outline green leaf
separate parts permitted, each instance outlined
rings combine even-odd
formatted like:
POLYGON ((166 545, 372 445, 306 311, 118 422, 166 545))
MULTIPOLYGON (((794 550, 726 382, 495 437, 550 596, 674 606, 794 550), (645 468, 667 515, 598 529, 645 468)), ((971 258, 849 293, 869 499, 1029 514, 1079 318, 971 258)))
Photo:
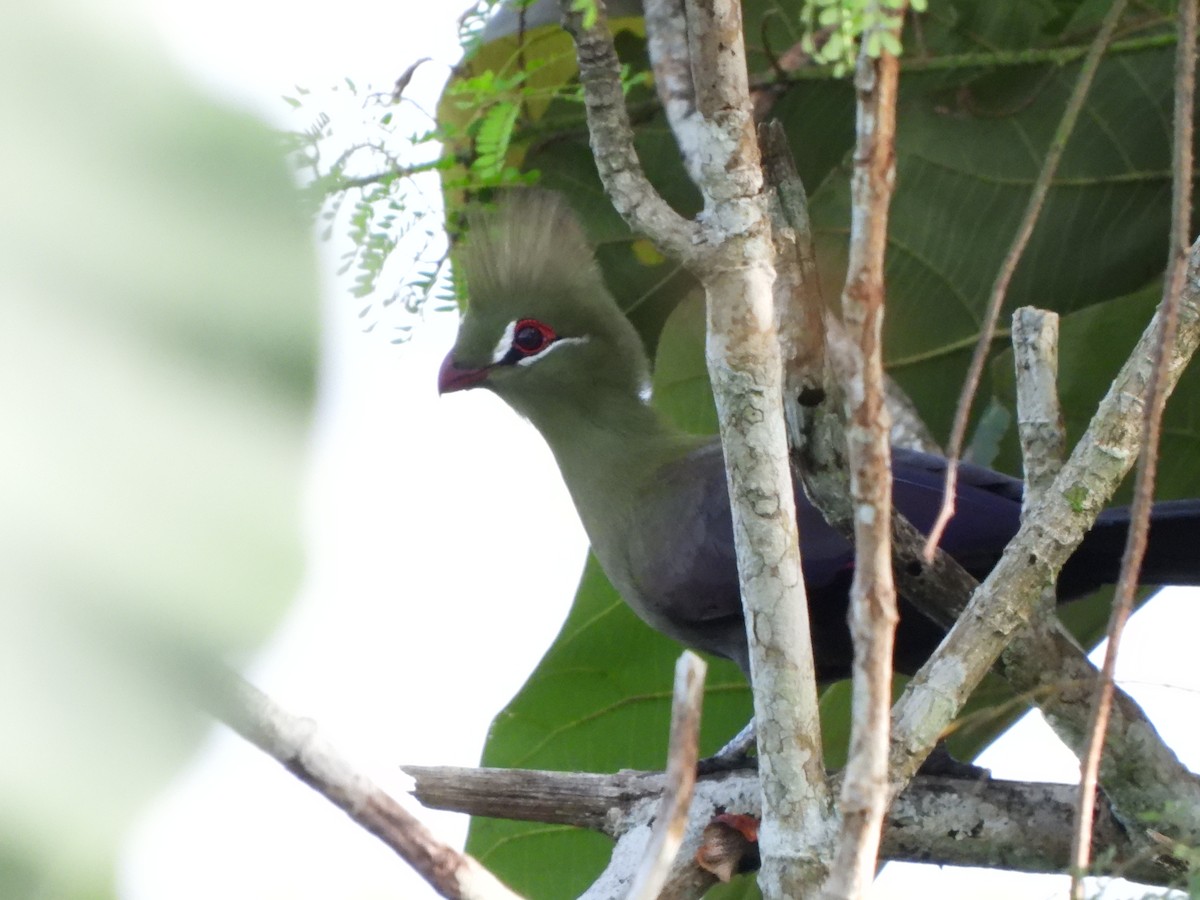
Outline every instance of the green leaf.
MULTIPOLYGON (((662 768, 665 760, 674 661, 683 648, 644 626, 614 592, 593 558, 588 561, 574 606, 559 636, 522 691, 494 720, 482 760, 482 765, 602 772, 626 768, 662 768)), ((518 892, 530 898, 578 896, 605 864, 612 844, 605 838, 566 828, 477 818, 472 824, 467 850, 518 892), (571 860, 571 866, 545 865, 547 859, 571 860)), ((710 661, 701 734, 702 753, 712 753, 750 718, 750 695, 738 669, 726 661, 710 661)))

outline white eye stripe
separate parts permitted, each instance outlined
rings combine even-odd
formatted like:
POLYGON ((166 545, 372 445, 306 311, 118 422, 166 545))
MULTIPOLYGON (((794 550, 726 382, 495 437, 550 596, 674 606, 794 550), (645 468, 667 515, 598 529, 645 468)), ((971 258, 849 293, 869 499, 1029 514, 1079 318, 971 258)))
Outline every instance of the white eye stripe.
MULTIPOLYGON (((540 351, 534 354, 516 359, 516 365, 528 366, 533 364, 561 346, 586 343, 589 339, 586 335, 581 337, 558 337, 549 343, 540 351)), ((513 342, 517 325, 520 320, 514 320, 507 325, 492 354, 492 365, 500 364, 508 355, 513 348, 513 342)))
POLYGON ((574 344, 583 344, 588 341, 588 337, 557 338, 542 350, 535 354, 521 358, 516 361, 516 365, 527 366, 531 365, 547 356, 551 352, 563 346, 574 344))
POLYGON ((512 346, 517 320, 515 320, 507 324, 505 330, 495 348, 492 355, 492 364, 499 364, 508 353, 512 346))

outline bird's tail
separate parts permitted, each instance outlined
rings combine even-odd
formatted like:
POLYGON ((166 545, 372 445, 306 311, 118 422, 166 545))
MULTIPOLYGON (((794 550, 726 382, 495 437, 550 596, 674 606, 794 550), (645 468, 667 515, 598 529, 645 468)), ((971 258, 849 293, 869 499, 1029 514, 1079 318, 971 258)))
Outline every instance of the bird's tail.
MULTIPOLYGON (((1139 582, 1147 585, 1200 584, 1200 500, 1161 501, 1153 506, 1147 545, 1139 582)), ((1084 595, 1104 584, 1116 583, 1130 525, 1130 511, 1128 507, 1106 510, 1063 569, 1059 582, 1059 597, 1064 600, 1084 595)))

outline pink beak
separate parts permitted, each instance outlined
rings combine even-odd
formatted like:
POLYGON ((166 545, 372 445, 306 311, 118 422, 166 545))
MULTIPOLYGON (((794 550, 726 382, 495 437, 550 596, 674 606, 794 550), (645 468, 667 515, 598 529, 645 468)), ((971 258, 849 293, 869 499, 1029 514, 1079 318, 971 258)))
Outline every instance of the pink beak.
POLYGON ((438 389, 439 395, 467 389, 479 383, 488 377, 490 367, 476 368, 460 368, 455 364, 452 351, 443 361, 438 374, 438 389))

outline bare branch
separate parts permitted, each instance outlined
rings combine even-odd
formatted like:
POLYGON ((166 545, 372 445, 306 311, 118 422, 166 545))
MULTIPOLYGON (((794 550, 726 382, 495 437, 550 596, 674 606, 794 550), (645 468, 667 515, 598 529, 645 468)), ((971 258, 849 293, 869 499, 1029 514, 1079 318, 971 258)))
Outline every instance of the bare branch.
POLYGON ((862 896, 874 877, 882 820, 888 803, 887 778, 893 647, 898 616, 891 550, 892 495, 889 415, 885 401, 882 342, 888 212, 895 179, 895 116, 899 69, 897 57, 885 51, 873 59, 867 49, 870 35, 863 35, 856 73, 856 146, 852 179, 852 214, 848 273, 842 296, 843 321, 856 345, 851 368, 842 374, 848 428, 846 436, 854 517, 855 566, 851 588, 849 619, 854 648, 850 751, 839 799, 841 822, 835 857, 821 895, 827 898, 862 896))
POLYGON ((1125 6, 1125 0, 1113 0, 1083 63, 1032 191, 1020 225, 993 284, 981 329, 958 403, 948 445, 946 483, 941 509, 928 535, 925 554, 930 559, 954 510, 958 464, 973 401, 995 333, 996 324, 1014 273, 1040 215, 1046 196, 1102 58, 1125 6))
POLYGON ((1131 612, 1141 566, 1146 549, 1156 476, 1162 415, 1169 389, 1168 352, 1179 325, 1180 307, 1188 263, 1187 244, 1191 210, 1197 21, 1197 0, 1185 0, 1179 4, 1175 82, 1173 168, 1174 172, 1170 256, 1160 309, 1161 331, 1153 352, 1153 371, 1144 400, 1144 435, 1136 477, 1130 525, 1108 630, 1108 644, 1096 689, 1090 741, 1081 766, 1080 796, 1073 849, 1072 897, 1078 900, 1084 898, 1081 874, 1090 860, 1091 828, 1100 762, 1112 704, 1115 667, 1124 628, 1131 612))
MULTIPOLYGON (((1178 810, 1171 828, 1185 834, 1200 833, 1200 820, 1185 810, 1200 810, 1200 783, 1161 740, 1140 707, 1125 692, 1117 690, 1100 781, 1125 822, 1137 823, 1171 805, 1178 810)), ((1077 754, 1083 755, 1091 709, 1088 687, 1098 675, 1084 652, 1058 622, 1050 607, 1051 588, 1035 606, 1029 625, 1019 630, 999 657, 998 670, 1018 694, 1034 699, 1059 737, 1077 754)), ((893 548, 900 592, 934 619, 949 628, 961 614, 978 583, 940 549, 930 565, 923 564, 923 537, 897 514, 893 527, 893 548)), ((1026 364, 1018 363, 1019 420, 1053 421, 1057 414, 1054 410, 1030 411, 1026 364)), ((1014 334, 1014 343, 1028 345, 1017 350, 1018 360, 1038 342, 1021 340, 1020 325, 1014 334)), ((1027 510, 1035 507, 1041 495, 1037 489, 1026 497, 1027 510)), ((1038 400, 1056 406, 1052 388, 1038 400)), ((1141 828, 1130 833, 1138 838, 1141 828)))
MULTIPOLYGON (((675 135, 684 135, 700 125, 696 105, 695 85, 692 78, 686 19, 683 0, 650 0, 644 4, 648 54, 652 65, 656 90, 663 110, 675 135)), ((682 154, 685 167, 694 181, 699 178, 699 165, 696 156, 700 142, 694 139, 679 139, 678 144, 682 154)))
POLYGON ((592 28, 584 29, 582 12, 573 9, 570 0, 561 0, 565 27, 574 39, 587 114, 591 146, 602 181, 616 209, 634 230, 645 234, 669 255, 690 265, 696 265, 700 231, 696 225, 680 216, 665 202, 646 178, 634 149, 633 136, 620 81, 620 65, 612 41, 603 0, 596 0, 597 19, 592 28))
POLYGON ((1023 516, 1027 514, 1036 500, 1046 491, 1061 468, 1066 448, 1066 435, 1057 390, 1059 316, 1055 313, 1024 306, 1013 314, 1012 339, 1016 372, 1018 434, 1021 445, 1025 482, 1023 516))
POLYGON ((351 819, 384 842, 412 867, 441 895, 452 900, 519 900, 517 896, 472 858, 438 841, 414 816, 340 756, 319 732, 314 721, 290 715, 261 692, 230 671, 223 676, 213 707, 215 714, 246 739, 271 756, 345 812, 351 819))
MULTIPOLYGON (((1153 353, 1162 325, 1161 312, 1154 317, 1100 405, 1089 428, 1033 514, 1023 524, 932 660, 914 678, 895 708, 892 755, 900 783, 912 770, 902 759, 924 747, 931 747, 1014 633, 1029 620, 1043 585, 1052 583, 1062 565, 1072 553, 1134 461, 1142 436, 1140 399, 1151 376, 1153 353)), ((1176 338, 1167 349, 1169 394, 1200 341, 1200 245, 1198 241, 1189 251, 1189 264, 1176 338)), ((1174 825, 1183 828, 1194 827, 1185 814, 1174 825)))
POLYGON ((725 452, 754 693, 763 812, 759 843, 764 861, 758 881, 766 898, 800 895, 824 876, 825 861, 815 849, 827 838, 829 803, 820 749, 818 708, 806 593, 800 567, 795 504, 782 405, 782 370, 773 300, 774 252, 748 86, 740 7, 736 0, 689 0, 686 13, 696 105, 703 125, 676 138, 696 141, 696 180, 705 199, 705 222, 714 258, 701 277, 706 290, 708 318, 707 359, 725 452))
POLYGON ((706 663, 691 651, 685 651, 676 664, 666 782, 648 847, 627 896, 631 900, 656 900, 666 881, 684 835, 696 777, 699 731, 706 663))
MULTIPOLYGON (((837 388, 827 365, 827 357, 835 361, 834 368, 847 368, 858 350, 845 328, 835 317, 827 316, 815 255, 806 191, 800 179, 781 123, 773 120, 759 125, 759 140, 766 180, 780 209, 772 209, 772 233, 775 244, 776 283, 775 288, 776 315, 784 367, 785 410, 792 448, 801 448, 810 437, 808 426, 800 421, 804 410, 818 409, 837 388)), ((891 445, 936 452, 940 449, 910 399, 894 380, 885 376, 886 401, 892 420, 891 445)), ((839 403, 830 403, 830 410, 838 409, 836 427, 839 445, 844 444, 839 403)))
POLYGON ((758 133, 764 174, 771 193, 772 232, 776 274, 774 289, 775 312, 784 373, 784 407, 791 446, 802 447, 809 438, 807 425, 800 421, 806 410, 819 409, 834 386, 827 364, 826 349, 827 316, 816 259, 805 189, 800 179, 781 123, 773 120, 759 126, 758 133))
MULTIPOLYGON (((990 865, 1003 858, 1005 867, 1025 872, 1062 872, 1068 864, 1070 848, 1069 827, 1077 793, 1073 785, 1025 783, 994 780, 967 783, 957 779, 918 776, 894 802, 887 819, 881 850, 881 858, 951 865, 990 865)), ((664 773, 630 772, 602 775, 520 770, 405 766, 403 770, 415 780, 414 796, 429 808, 599 829, 614 837, 649 835, 645 823, 665 785, 664 773)), ((751 770, 705 777, 698 781, 689 831, 676 866, 689 862, 708 820, 720 809, 754 816, 759 812, 756 776, 751 770)), ((1169 883, 1183 871, 1172 860, 1141 855, 1102 798, 1094 835, 1106 853, 1098 871, 1156 884, 1169 883)), ((670 896, 697 896, 716 879, 689 867, 700 886, 689 893, 676 889, 670 896)), ((685 879, 682 869, 676 873, 676 886, 685 879)))
POLYGON ((754 722, 752 718, 742 729, 713 755, 710 760, 716 763, 719 768, 737 767, 723 764, 740 760, 743 764, 756 744, 757 736, 754 722))

